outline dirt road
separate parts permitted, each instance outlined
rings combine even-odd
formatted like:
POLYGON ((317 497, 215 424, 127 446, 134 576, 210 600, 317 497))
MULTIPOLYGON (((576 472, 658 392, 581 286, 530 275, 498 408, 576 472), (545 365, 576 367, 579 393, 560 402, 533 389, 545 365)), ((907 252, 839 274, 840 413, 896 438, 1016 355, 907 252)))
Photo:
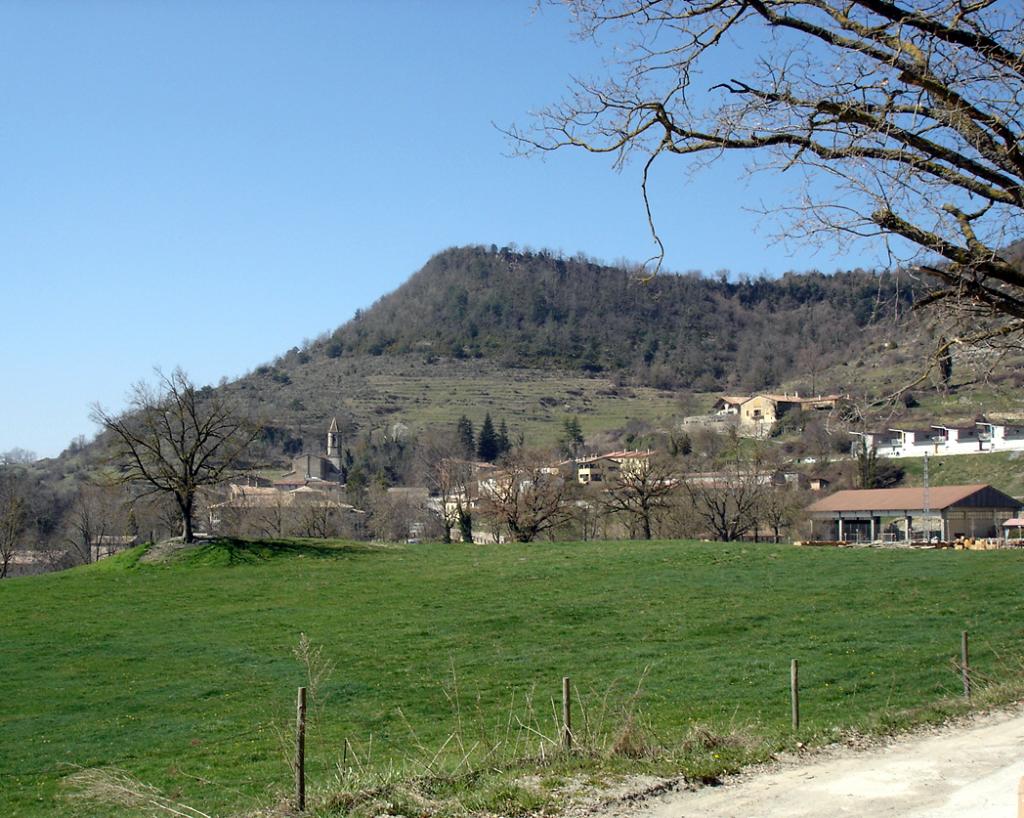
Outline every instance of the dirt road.
POLYGON ((771 770, 742 776, 724 786, 709 787, 696 791, 671 791, 645 801, 608 809, 603 818, 831 818, 836 815, 875 818, 1018 818, 1018 785, 1024 773, 1024 710, 982 716, 970 724, 945 728, 869 749, 829 751, 816 758, 783 762, 771 770))

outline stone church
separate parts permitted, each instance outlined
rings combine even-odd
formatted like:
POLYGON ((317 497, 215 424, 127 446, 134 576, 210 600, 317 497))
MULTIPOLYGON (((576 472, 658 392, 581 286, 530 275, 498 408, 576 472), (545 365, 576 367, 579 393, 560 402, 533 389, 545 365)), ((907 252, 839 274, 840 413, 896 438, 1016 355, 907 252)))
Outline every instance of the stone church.
POLYGON ((292 460, 292 470, 273 483, 276 488, 296 488, 319 482, 342 483, 342 458, 339 427, 335 416, 329 427, 326 438, 326 455, 302 454, 292 460))

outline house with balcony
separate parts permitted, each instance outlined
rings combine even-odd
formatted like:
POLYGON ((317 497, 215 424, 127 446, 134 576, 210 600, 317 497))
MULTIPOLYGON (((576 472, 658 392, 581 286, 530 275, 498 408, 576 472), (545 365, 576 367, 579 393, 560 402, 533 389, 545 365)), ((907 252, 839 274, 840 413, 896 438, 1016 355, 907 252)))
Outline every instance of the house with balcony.
MULTIPOLYGON (((893 458, 962 455, 1004 451, 1024 451, 1024 425, 978 421, 972 425, 947 425, 937 424, 921 429, 891 429, 880 432, 850 432, 855 437, 863 440, 868 449, 874 449, 879 456, 893 458)), ((851 448, 851 453, 856 454, 862 445, 860 440, 855 440, 851 448)))

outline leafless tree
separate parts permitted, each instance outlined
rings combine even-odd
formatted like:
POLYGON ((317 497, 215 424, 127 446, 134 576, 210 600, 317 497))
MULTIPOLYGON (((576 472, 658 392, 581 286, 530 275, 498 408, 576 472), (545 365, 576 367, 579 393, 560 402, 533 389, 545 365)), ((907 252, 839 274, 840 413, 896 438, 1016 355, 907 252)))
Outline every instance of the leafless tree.
POLYGON ((109 535, 124 536, 127 528, 127 511, 123 491, 116 486, 86 483, 81 486, 66 520, 66 541, 79 561, 87 564, 93 560, 93 545, 100 543, 109 535))
POLYGON ((678 489, 679 481, 676 467, 672 461, 652 456, 623 464, 606 491, 603 501, 605 509, 610 513, 624 515, 631 519, 639 529, 644 539, 650 540, 652 536, 652 524, 657 514, 669 507, 672 496, 678 489))
POLYGON ((1024 273, 1005 248, 1021 237, 1024 224, 1024 5, 1017 0, 565 0, 582 36, 609 43, 609 77, 595 81, 579 80, 565 100, 538 112, 532 128, 509 132, 528 151, 570 147, 613 155, 620 168, 634 154, 642 159, 644 200, 655 239, 661 249, 645 191, 653 161, 665 155, 688 157, 699 168, 732 151, 746 154, 752 171, 766 170, 796 177, 800 190, 777 207, 790 237, 845 242, 883 237, 894 260, 915 263, 928 291, 919 303, 943 303, 968 323, 946 345, 1021 338, 1024 328, 1024 273))
POLYGON ((457 531, 464 542, 472 542, 473 519, 472 514, 475 467, 473 463, 465 459, 462 453, 465 447, 454 435, 435 432, 421 436, 417 450, 417 456, 423 477, 432 494, 438 497, 438 513, 441 523, 444 542, 452 542, 453 531, 457 531))
POLYGON ((297 533, 304 537, 325 539, 339 536, 340 530, 341 503, 326 498, 306 500, 294 505, 294 517, 297 533))
POLYGON ((9 567, 17 550, 22 544, 28 525, 28 509, 21 471, 12 467, 7 466, 0 468, 0 580, 8 575, 9 567))
POLYGON ((739 539, 756 527, 768 481, 769 473, 763 460, 756 451, 747 453, 737 445, 728 455, 716 461, 701 460, 695 461, 700 470, 683 475, 681 487, 692 504, 694 514, 716 539, 727 542, 739 539))
POLYGON ((532 542, 540 535, 551 530, 568 521, 571 515, 571 507, 567 501, 567 484, 558 469, 549 465, 549 461, 542 454, 518 450, 507 458, 502 468, 481 484, 481 506, 485 513, 502 524, 512 539, 521 542, 532 542))
POLYGON ((804 518, 803 511, 812 500, 807 492, 791 486, 770 486, 763 493, 758 518, 771 532, 773 542, 778 543, 784 531, 792 532, 804 518))
POLYGON ((162 493, 173 497, 180 516, 183 541, 194 542, 193 522, 198 491, 201 487, 217 485, 237 473, 239 460, 258 433, 258 427, 237 416, 231 407, 213 390, 198 390, 183 370, 177 368, 169 376, 157 371, 158 383, 155 388, 141 381, 133 387, 127 411, 112 415, 96 404, 91 415, 112 437, 112 458, 118 469, 118 480, 142 485, 142 494, 162 493))
POLYGON ((251 513, 250 523, 261 537, 280 537, 284 536, 289 520, 289 508, 286 502, 286 496, 283 492, 273 497, 269 502, 258 505, 251 513))
POLYGON ((566 500, 569 505, 569 523, 573 536, 585 541, 599 539, 601 535, 601 530, 606 520, 605 510, 598 484, 583 485, 575 484, 567 491, 566 500))
POLYGON ((414 530, 422 531, 427 513, 425 497, 416 496, 415 492, 409 493, 402 491, 394 492, 382 487, 375 487, 368 492, 367 501, 368 524, 376 540, 388 542, 402 542, 411 536, 414 530))
POLYGON ((7 451, 0 453, 0 466, 23 465, 27 465, 37 460, 38 458, 35 452, 25 449, 19 447, 15 447, 7 451))

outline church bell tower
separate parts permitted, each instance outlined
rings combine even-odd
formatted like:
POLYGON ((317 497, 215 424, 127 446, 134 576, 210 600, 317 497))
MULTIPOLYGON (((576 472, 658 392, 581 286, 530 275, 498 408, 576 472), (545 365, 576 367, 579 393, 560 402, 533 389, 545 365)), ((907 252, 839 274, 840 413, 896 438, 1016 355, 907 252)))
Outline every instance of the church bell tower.
POLYGON ((332 421, 327 432, 327 448, 326 457, 339 471, 341 468, 341 459, 340 436, 336 416, 332 421))

